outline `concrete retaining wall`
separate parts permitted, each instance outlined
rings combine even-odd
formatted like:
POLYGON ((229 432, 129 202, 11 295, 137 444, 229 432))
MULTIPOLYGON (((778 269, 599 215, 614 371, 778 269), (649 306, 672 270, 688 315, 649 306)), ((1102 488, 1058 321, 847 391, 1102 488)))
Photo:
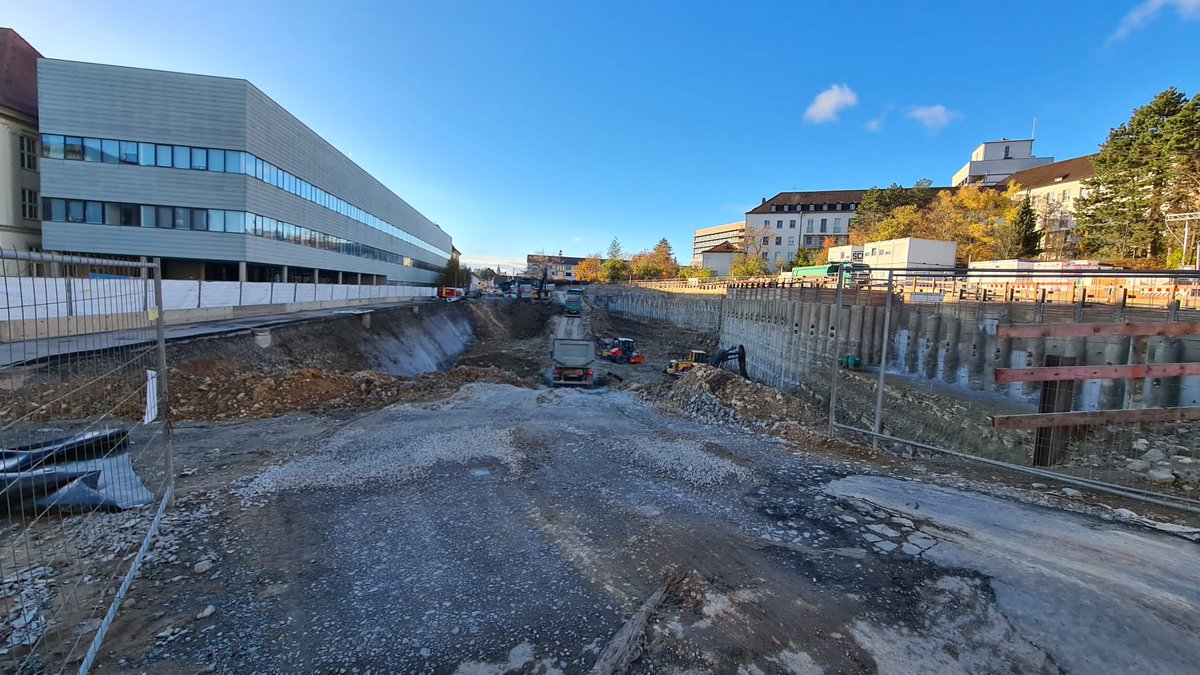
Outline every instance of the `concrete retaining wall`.
MULTIPOLYGON (((1079 365, 1200 361, 1200 338, 1140 338, 1133 341, 1117 336, 1068 339, 1042 338, 1020 339, 998 338, 997 327, 1007 323, 1070 323, 1073 319, 1070 308, 1035 308, 996 303, 918 304, 892 300, 892 316, 886 340, 883 331, 886 298, 879 304, 844 304, 839 312, 823 296, 808 302, 789 299, 778 289, 760 289, 752 297, 705 299, 675 295, 642 293, 593 298, 597 305, 624 316, 666 321, 682 327, 718 335, 721 347, 743 344, 747 347, 749 373, 753 379, 782 388, 815 388, 828 380, 828 366, 841 354, 857 355, 868 367, 883 364, 889 371, 961 389, 1002 393, 1012 399, 1033 403, 1039 393, 1038 383, 995 384, 995 368, 1041 366, 1046 355, 1074 357, 1079 365)), ((1200 376, 1126 382, 1093 380, 1076 385, 1073 410, 1090 410, 1148 406, 1200 406, 1200 376)), ((1166 311, 1157 320, 1167 320, 1166 311)))

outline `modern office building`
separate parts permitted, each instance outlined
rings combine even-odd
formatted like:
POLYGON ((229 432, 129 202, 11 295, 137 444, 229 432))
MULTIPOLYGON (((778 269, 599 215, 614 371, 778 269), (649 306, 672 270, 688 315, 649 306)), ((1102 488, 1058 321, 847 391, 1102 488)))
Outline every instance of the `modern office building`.
POLYGON ((733 223, 694 230, 692 265, 697 266, 702 265, 702 254, 724 243, 728 243, 739 248, 743 243, 747 230, 745 220, 733 223))
POLYGON ((1005 185, 1016 185, 1029 197, 1037 214, 1038 228, 1041 234, 1041 247, 1045 256, 1060 259, 1074 257, 1078 248, 1078 237, 1076 231, 1075 206, 1076 200, 1087 195, 1088 190, 1085 181, 1094 175, 1093 154, 1052 163, 1015 173, 1006 181, 1005 185))
MULTIPOLYGON (((0 249, 21 251, 37 250, 41 240, 40 223, 38 129, 37 64, 42 55, 11 28, 0 28, 0 249)), ((4 265, 11 272, 15 265, 4 265)))
POLYGON ((1034 139, 1002 140, 986 142, 979 145, 972 154, 970 160, 953 175, 951 187, 960 187, 966 185, 993 186, 1001 183, 1017 172, 1055 162, 1053 157, 1034 157, 1032 150, 1034 139))
POLYGON ((48 59, 38 65, 43 249, 50 251, 162 257, 165 277, 186 279, 432 285, 453 252, 449 235, 246 80, 48 59))
POLYGON ((781 263, 787 267, 800 248, 820 249, 826 238, 831 237, 838 245, 848 243, 851 222, 866 190, 835 190, 829 191, 783 192, 769 199, 764 198, 759 206, 746 213, 746 225, 752 233, 755 246, 759 254, 773 270, 781 263))

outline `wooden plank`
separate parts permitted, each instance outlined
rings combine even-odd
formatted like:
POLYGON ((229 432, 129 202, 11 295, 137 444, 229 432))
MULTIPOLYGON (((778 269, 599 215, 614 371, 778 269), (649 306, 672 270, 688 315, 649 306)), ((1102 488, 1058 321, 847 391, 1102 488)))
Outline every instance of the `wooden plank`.
POLYGON ((994 428, 1011 430, 1116 424, 1153 423, 1200 420, 1200 407, 1182 407, 1178 408, 1160 408, 1121 410, 1083 411, 996 416, 989 417, 994 428))
POLYGON ((1122 323, 1080 323, 1058 324, 1008 324, 998 326, 998 336, 1004 338, 1029 338, 1050 337, 1064 338, 1101 336, 1154 336, 1175 337, 1193 335, 1200 335, 1200 322, 1167 322, 1139 323, 1126 322, 1122 323))
POLYGON ((1099 380, 1124 379, 1138 379, 1150 377, 1172 377, 1200 375, 1200 362, 1184 363, 1112 365, 1054 367, 1012 368, 996 368, 995 373, 995 380, 998 385, 1019 382, 1099 380))

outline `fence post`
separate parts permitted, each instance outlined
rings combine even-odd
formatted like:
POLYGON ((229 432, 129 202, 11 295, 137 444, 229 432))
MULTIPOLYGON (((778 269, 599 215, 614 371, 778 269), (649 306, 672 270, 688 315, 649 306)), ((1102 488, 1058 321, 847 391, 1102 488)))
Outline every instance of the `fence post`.
POLYGON ((165 460, 167 476, 167 488, 172 494, 167 506, 173 505, 173 484, 174 480, 173 455, 170 442, 171 427, 166 353, 165 348, 165 328, 162 286, 161 259, 156 256, 153 260, 153 269, 155 300, 157 308, 155 327, 158 357, 157 394, 159 414, 163 416, 166 456, 165 460))
POLYGON ((874 418, 872 428, 875 435, 872 439, 872 448, 877 449, 882 426, 882 414, 884 398, 886 366, 888 353, 892 304, 893 280, 893 272, 889 269, 888 276, 885 303, 881 351, 874 418))
POLYGON ((834 331, 834 339, 832 347, 831 364, 830 406, 828 435, 831 439, 835 433, 838 378, 838 372, 840 344, 841 335, 837 328, 840 317, 841 304, 845 274, 838 274, 834 305, 830 323, 834 331))

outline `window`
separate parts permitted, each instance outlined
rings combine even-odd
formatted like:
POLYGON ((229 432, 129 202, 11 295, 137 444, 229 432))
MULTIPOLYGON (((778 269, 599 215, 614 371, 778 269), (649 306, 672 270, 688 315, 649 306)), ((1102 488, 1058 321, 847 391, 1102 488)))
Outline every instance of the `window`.
POLYGON ((226 165, 225 158, 226 154, 225 151, 218 149, 207 149, 207 167, 209 171, 218 172, 224 172, 226 165))
POLYGON ((822 205, 822 209, 820 210, 826 211, 828 210, 829 204, 827 203, 823 203, 822 205))
POLYGON ((84 210, 85 212, 84 202, 79 200, 67 200, 66 221, 78 223, 84 222, 84 210))
POLYGON ((72 137, 68 136, 64 138, 64 158, 70 160, 81 160, 84 158, 83 139, 79 137, 72 137))
POLYGON ((201 148, 191 148, 190 155, 191 155, 190 168, 194 170, 208 170, 208 153, 207 149, 201 148))
POLYGON ((1063 190, 1061 196, 1062 201, 1067 201, 1070 199, 1070 195, 1069 190, 1063 190))
POLYGON ((823 217, 820 221, 819 232, 823 233, 827 232, 827 223, 828 219, 823 217))
POLYGON ((764 252, 761 253, 761 258, 765 260, 768 259, 768 253, 764 251, 764 252))
POLYGON ((776 238, 775 236, 775 245, 782 245, 782 238, 781 236, 777 236, 776 238))
POLYGON ((38 151, 37 146, 38 142, 36 138, 22 135, 20 138, 20 156, 21 168, 33 171, 38 171, 38 151))
POLYGON ((138 143, 138 164, 142 166, 154 166, 156 157, 156 146, 148 143, 138 143))
POLYGON ((173 167, 179 169, 186 169, 190 167, 191 155, 191 148, 186 146, 173 146, 173 167))
POLYGON ((857 204, 853 203, 852 202, 849 206, 851 211, 855 211, 856 209, 857 204))
POLYGON ((765 226, 769 226, 770 224, 770 220, 768 219, 764 219, 763 224, 765 226))
POLYGON ((39 220, 39 196, 36 190, 21 188, 21 209, 23 218, 31 220, 39 220))
POLYGON ((795 229, 796 227, 796 220, 793 219, 789 221, 789 228, 791 229, 795 229))
POLYGON ((812 246, 812 237, 810 236, 805 236, 804 239, 804 245, 807 247, 812 246))
POLYGON ((138 144, 134 142, 124 141, 119 141, 119 162, 125 164, 138 164, 138 144))
POLYGON ((771 210, 772 212, 776 212, 777 210, 777 206, 774 204, 771 205, 771 210))
POLYGON ((225 211, 225 231, 233 233, 244 233, 245 229, 246 213, 237 211, 225 211))
POLYGON ((776 224, 777 229, 782 229, 783 225, 783 220, 778 220, 776 224))
POLYGON ((842 205, 839 201, 839 203, 835 204, 835 210, 839 210, 838 211, 842 210, 842 205))
POLYGON ((50 220, 57 222, 66 222, 66 203, 64 199, 49 199, 50 220))
POLYGON ((834 219, 833 232, 840 232, 842 219, 840 217, 834 219))
POLYGON ((221 232, 225 232, 225 211, 221 210, 209 210, 207 218, 208 226, 208 231, 221 232))
POLYGON ((208 230, 208 221, 207 219, 208 209, 191 209, 191 229, 196 230, 208 230))
POLYGON ((787 242, 789 246, 794 246, 795 244, 795 238, 793 235, 792 237, 788 237, 788 241, 787 242))
POLYGON ((119 155, 120 145, 119 141, 106 139, 102 141, 102 161, 105 163, 110 163, 114 164, 119 163, 119 155))
POLYGON ((101 202, 91 201, 85 202, 85 222, 92 224, 103 224, 103 207, 101 202))
POLYGON ((764 236, 761 243, 764 245, 768 245, 769 243, 769 237, 764 236))
POLYGON ((156 226, 161 229, 169 229, 173 227, 174 211, 175 210, 170 207, 159 206, 161 207, 157 207, 157 221, 156 226))
POLYGON ((156 208, 153 206, 141 206, 141 227, 148 227, 152 228, 156 226, 156 208))
POLYGON ((53 159, 64 159, 65 155, 65 145, 64 137, 60 135, 52 135, 42 134, 42 156, 53 159))
POLYGON ((86 138, 83 141, 84 160, 90 162, 100 162, 102 153, 101 149, 102 147, 100 139, 86 138))
POLYGON ((1010 159, 1011 157, 1010 150, 1010 146, 1005 144, 1004 149, 1004 159, 1010 159))
POLYGON ((191 209, 179 207, 174 208, 172 227, 175 229, 191 229, 191 209))
POLYGON ((140 207, 135 204, 119 204, 119 225, 124 226, 131 226, 135 227, 140 225, 139 215, 140 213, 140 207))
POLYGON ((806 227, 805 231, 809 233, 813 232, 814 223, 813 222, 813 218, 808 218, 806 223, 806 227))
POLYGON ((156 145, 156 155, 155 166, 162 167, 168 168, 172 166, 172 146, 168 145, 156 145))

